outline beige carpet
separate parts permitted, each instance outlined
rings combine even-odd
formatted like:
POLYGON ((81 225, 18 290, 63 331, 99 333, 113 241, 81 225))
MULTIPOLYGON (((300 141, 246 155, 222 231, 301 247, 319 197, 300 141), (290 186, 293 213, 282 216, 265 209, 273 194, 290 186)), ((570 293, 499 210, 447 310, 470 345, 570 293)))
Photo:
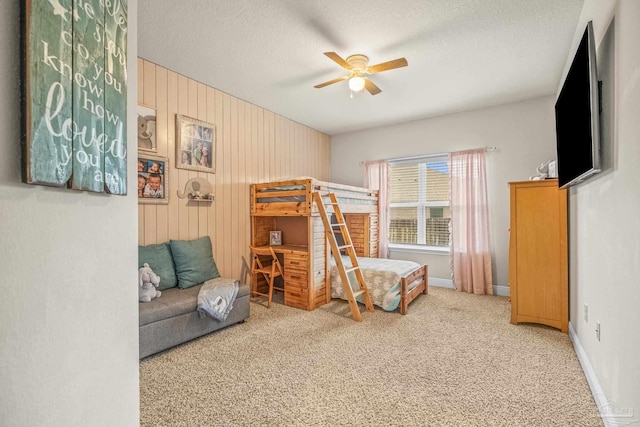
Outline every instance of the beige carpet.
POLYGON ((363 323, 351 321, 347 302, 335 301, 310 313, 274 303, 270 310, 252 302, 248 321, 144 360, 140 363, 141 426, 221 426, 241 425, 290 426, 314 425, 449 426, 598 426, 602 424, 583 373, 567 334, 542 326, 509 324, 510 308, 507 298, 468 295, 441 288, 431 288, 428 296, 422 296, 412 303, 406 316, 377 310, 373 313, 364 313, 363 323))

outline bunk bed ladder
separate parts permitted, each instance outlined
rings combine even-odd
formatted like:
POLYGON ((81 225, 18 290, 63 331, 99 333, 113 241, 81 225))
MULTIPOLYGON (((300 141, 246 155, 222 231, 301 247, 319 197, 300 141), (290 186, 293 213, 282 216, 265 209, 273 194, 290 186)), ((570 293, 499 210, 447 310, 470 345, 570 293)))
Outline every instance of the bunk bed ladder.
POLYGON ((353 319, 360 322, 362 318, 356 298, 361 295, 368 311, 374 311, 373 305, 361 270, 359 266, 355 250, 334 192, 328 194, 331 202, 326 204, 332 206, 336 217, 337 223, 332 223, 328 215, 326 207, 319 192, 314 192, 313 196, 320 212, 324 224, 326 237, 330 244, 331 250, 335 259, 342 281, 345 293, 347 296, 353 319), (345 267, 340 250, 345 249, 351 260, 351 267, 345 267), (340 246, 338 245, 335 233, 335 228, 339 228, 344 240, 344 245, 340 246), (357 285, 354 290, 349 279, 349 275, 352 271, 355 276, 357 285))

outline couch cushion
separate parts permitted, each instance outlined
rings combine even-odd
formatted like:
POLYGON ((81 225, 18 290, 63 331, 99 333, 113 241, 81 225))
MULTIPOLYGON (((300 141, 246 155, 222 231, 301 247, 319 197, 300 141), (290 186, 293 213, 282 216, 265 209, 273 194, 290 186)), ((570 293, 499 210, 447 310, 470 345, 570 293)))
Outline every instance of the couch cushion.
POLYGON ((170 245, 178 280, 178 287, 182 288, 186 288, 200 284, 206 281, 220 276, 215 262, 213 258, 211 242, 210 237, 206 236, 193 240, 171 240, 170 245))
MULTIPOLYGON (((197 305, 197 298, 201 285, 197 285, 186 289, 182 289, 175 287, 162 292, 161 296, 148 303, 139 303, 139 326, 143 326, 158 321, 196 311, 197 305)), ((251 288, 247 285, 240 285, 236 299, 248 295, 251 288)))
POLYGON ((158 244, 138 247, 138 262, 139 268, 142 267, 144 263, 148 263, 151 268, 161 279, 158 289, 162 291, 177 286, 178 282, 170 249, 169 243, 164 243, 158 244))
POLYGON ((194 286, 187 289, 182 289, 175 287, 162 292, 161 296, 148 303, 139 303, 139 325, 142 326, 157 321, 185 314, 196 310, 198 293, 201 286, 194 286))

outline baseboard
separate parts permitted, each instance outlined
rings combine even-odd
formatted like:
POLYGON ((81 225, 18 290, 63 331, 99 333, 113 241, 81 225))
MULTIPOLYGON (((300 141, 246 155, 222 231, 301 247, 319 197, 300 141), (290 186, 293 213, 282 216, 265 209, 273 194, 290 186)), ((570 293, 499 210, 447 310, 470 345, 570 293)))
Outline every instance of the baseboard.
POLYGON ((444 288, 455 289, 455 288, 451 279, 445 279, 433 277, 428 277, 429 285, 429 286, 442 287, 444 288))
POLYGON ((607 399, 594 370, 590 362, 587 354, 571 322, 569 322, 569 336, 573 344, 578 359, 581 365, 596 404, 603 423, 606 427, 613 427, 631 424, 639 421, 633 417, 633 410, 618 407, 615 403, 607 399))
POLYGON ((497 285, 493 285, 494 295, 509 297, 510 295, 510 290, 509 286, 497 285))
POLYGON ((577 334, 571 322, 569 324, 569 336, 572 342, 578 359, 581 365, 598 408, 601 408, 603 404, 606 404, 606 398, 592 366, 577 334))
MULTIPOLYGON (((431 277, 429 277, 429 286, 441 287, 451 289, 455 289, 452 279, 446 279, 431 277)), ((508 296, 510 295, 509 291, 509 287, 507 286, 494 285, 493 287, 494 295, 503 296, 508 296)))

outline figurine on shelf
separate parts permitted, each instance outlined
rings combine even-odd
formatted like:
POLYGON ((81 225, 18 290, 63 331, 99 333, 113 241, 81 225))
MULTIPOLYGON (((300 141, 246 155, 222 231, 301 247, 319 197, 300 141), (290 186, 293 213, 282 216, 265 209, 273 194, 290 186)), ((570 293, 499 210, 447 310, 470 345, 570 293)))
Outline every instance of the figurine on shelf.
POLYGON ((188 198, 189 200, 206 201, 210 201, 214 200, 211 183, 206 180, 202 178, 192 178, 185 184, 185 188, 183 192, 178 191, 178 197, 183 198, 188 198))
POLYGON ((548 161, 540 164, 540 165, 536 170, 538 173, 538 175, 529 177, 529 180, 543 180, 548 178, 549 176, 549 164, 551 160, 548 161))

